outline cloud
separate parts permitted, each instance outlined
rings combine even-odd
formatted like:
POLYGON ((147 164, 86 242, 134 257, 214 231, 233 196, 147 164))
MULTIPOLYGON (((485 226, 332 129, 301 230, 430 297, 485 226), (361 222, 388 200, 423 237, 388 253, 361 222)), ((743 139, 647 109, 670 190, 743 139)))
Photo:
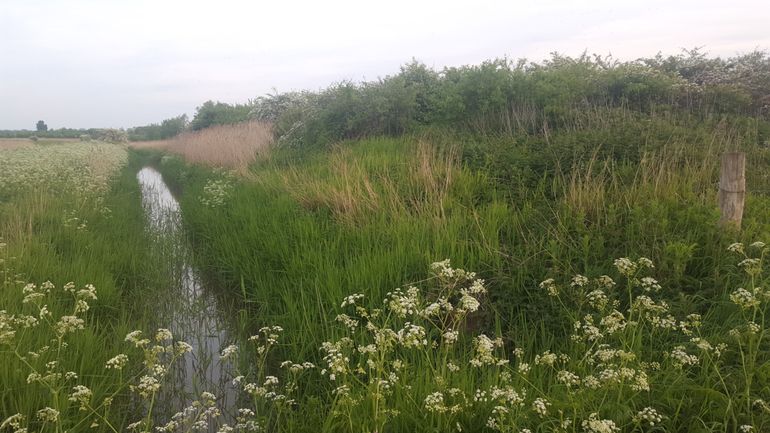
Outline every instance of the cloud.
POLYGON ((437 68, 472 63, 503 55, 541 60, 554 50, 575 56, 585 50, 630 59, 704 45, 715 56, 770 48, 770 38, 764 28, 770 17, 770 7, 759 1, 579 1, 502 2, 485 0, 475 2, 394 0, 389 2, 341 1, 185 1, 34 0, 0 4, 0 58, 6 59, 0 69, 0 128, 33 128, 36 120, 43 118, 53 127, 128 126, 151 123, 192 110, 205 100, 243 101, 272 90, 315 89, 343 79, 371 79, 397 72, 399 65, 415 57, 437 68))

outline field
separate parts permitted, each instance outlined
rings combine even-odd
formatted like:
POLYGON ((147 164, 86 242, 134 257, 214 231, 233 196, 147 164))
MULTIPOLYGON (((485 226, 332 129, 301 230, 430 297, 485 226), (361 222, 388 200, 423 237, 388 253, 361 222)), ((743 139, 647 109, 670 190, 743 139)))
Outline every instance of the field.
POLYGON ((398 79, 422 83, 410 109, 404 108, 405 91, 389 80, 357 87, 336 86, 316 94, 290 94, 259 101, 250 113, 258 120, 185 132, 171 139, 123 145, 97 141, 0 144, 0 176, 0 423, 8 431, 216 432, 760 432, 770 430, 770 353, 765 318, 770 301, 765 259, 770 248, 770 122, 750 98, 707 86, 682 96, 679 78, 623 66, 613 69, 588 68, 591 80, 577 73, 580 63, 529 72, 486 65, 431 78, 418 64, 405 67, 398 79), (722 153, 745 152, 747 193, 742 227, 721 224, 717 195, 722 153), (492 110, 500 88, 532 99, 507 99, 502 110, 492 110), (618 81, 632 92, 612 100, 618 81), (570 83, 561 95, 553 83, 570 83))

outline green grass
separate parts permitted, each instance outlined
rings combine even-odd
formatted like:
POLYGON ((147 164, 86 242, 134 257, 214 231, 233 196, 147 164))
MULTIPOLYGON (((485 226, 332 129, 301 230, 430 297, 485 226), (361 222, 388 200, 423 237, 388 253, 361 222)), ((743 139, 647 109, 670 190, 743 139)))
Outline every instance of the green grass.
MULTIPOLYGON (((61 176, 59 167, 51 161, 36 161, 49 171, 32 189, 16 191, 0 204, 0 236, 7 245, 0 252, 0 269, 5 277, 0 288, 0 308, 11 314, 37 314, 34 305, 22 305, 22 286, 27 282, 39 285, 50 280, 56 287, 46 302, 53 318, 72 313, 71 304, 62 288, 70 280, 80 287, 90 283, 96 287, 98 298, 84 315, 87 325, 64 351, 58 370, 76 372, 80 379, 63 384, 60 409, 66 414, 63 426, 71 431, 109 431, 103 421, 98 428, 90 429, 91 416, 85 425, 73 425, 71 421, 82 417, 74 403, 66 403, 66 396, 77 382, 93 390, 94 401, 99 402, 119 388, 118 380, 103 368, 108 359, 124 350, 123 336, 143 323, 144 307, 151 288, 166 278, 158 270, 144 234, 145 221, 139 188, 135 176, 140 161, 133 159, 108 181, 104 192, 79 191, 76 186, 80 180, 61 176)), ((27 383, 28 368, 13 354, 13 350, 33 350, 50 344, 51 334, 40 326, 16 335, 22 343, 0 348, 0 416, 3 420, 14 413, 26 414, 32 421, 30 427, 41 428, 34 415, 36 410, 52 405, 50 393, 41 383, 27 383)), ((126 419, 127 391, 124 387, 111 412, 112 421, 120 425, 126 419)), ((31 365, 43 372, 45 362, 57 358, 51 352, 36 359, 27 358, 31 365)), ((53 151, 67 155, 70 144, 61 144, 53 151)), ((74 156, 71 163, 82 163, 74 156)))
MULTIPOLYGON (((663 415, 657 426, 669 431, 733 432, 748 424, 761 432, 769 427, 770 367, 764 318, 770 298, 765 275, 740 260, 757 257, 760 270, 768 248, 748 244, 769 239, 770 184, 763 170, 769 155, 757 136, 759 122, 740 118, 716 122, 642 115, 616 118, 614 110, 587 128, 563 128, 544 135, 471 135, 432 130, 396 138, 377 137, 340 143, 327 150, 278 149, 240 175, 185 164, 179 158, 152 152, 131 152, 129 162, 101 193, 69 186, 52 175, 32 188, 3 190, 0 214, 10 270, 0 293, 3 309, 12 314, 35 307, 22 305, 21 285, 13 280, 96 285, 100 297, 84 315, 86 325, 62 355, 47 354, 27 367, 24 351, 0 350, 3 415, 23 412, 36 430, 84 431, 104 397, 116 392, 115 429, 100 420, 98 430, 119 431, 142 416, 147 430, 168 420, 145 413, 156 406, 156 391, 128 393, 127 383, 166 377, 151 368, 174 361, 161 338, 146 342, 136 336, 137 351, 127 352, 126 333, 153 321, 143 315, 165 280, 162 252, 150 248, 135 173, 144 164, 156 165, 180 198, 184 221, 195 250, 196 266, 218 282, 227 296, 242 298, 239 324, 259 337, 253 342, 239 341, 232 367, 243 374, 244 397, 239 403, 256 411, 254 419, 268 431, 307 432, 402 432, 491 431, 590 431, 592 421, 627 431, 656 431, 637 416, 648 407, 663 415), (720 227, 716 198, 719 154, 736 148, 748 152, 749 196, 742 231, 720 227), (41 368, 50 359, 61 360, 55 369, 78 372, 79 380, 49 388, 26 383, 30 368, 41 368), (85 412, 67 400, 75 383, 85 384, 94 393, 85 412), (103 367, 106 360, 123 351, 134 361, 123 378, 103 367), (60 409, 62 422, 43 424, 34 413, 46 405, 60 409), (612 260, 627 256, 638 269, 626 272, 612 260), (748 256, 725 251, 735 241, 744 241, 748 256), (645 290, 647 275, 660 280, 661 290, 645 290), (618 285, 614 287, 597 278, 609 274, 618 285), (577 375, 574 385, 565 384, 565 373, 577 375), (639 257, 649 257, 656 266, 650 270, 639 257), (364 294, 353 303, 342 301, 352 294, 364 294), (430 264, 449 258, 453 267, 430 264), (455 267, 479 273, 471 277, 455 267)), ((70 313, 72 304, 60 290, 46 298, 54 318, 70 313)), ((31 349, 50 344, 51 334, 38 327, 21 336, 31 349)), ((22 329, 5 315, 0 323, 22 329)))
MULTIPOLYGON (((200 265, 248 303, 254 327, 276 324, 286 329, 277 359, 310 360, 321 365, 320 343, 341 337, 340 324, 331 319, 343 311, 339 304, 347 294, 365 293, 369 309, 378 305, 386 293, 409 282, 424 280, 430 262, 450 258, 456 266, 479 272, 490 288, 481 312, 470 317, 466 330, 470 336, 481 332, 503 335, 509 348, 523 345, 530 354, 547 350, 577 353, 568 343, 575 312, 554 303, 537 286, 544 278, 568 279, 572 274, 616 275, 611 262, 616 257, 650 257, 656 265, 654 276, 665 282, 662 296, 676 314, 702 313, 708 320, 709 338, 726 339, 727 324, 738 323, 735 308, 726 297, 741 280, 733 259, 724 250, 733 240, 768 240, 766 180, 761 169, 769 154, 757 144, 752 122, 714 123, 663 117, 633 117, 593 129, 553 131, 550 136, 495 137, 437 134, 368 139, 342 143, 330 151, 303 154, 285 148, 253 166, 246 179, 236 179, 222 206, 203 206, 204 188, 223 174, 185 165, 175 158, 165 158, 160 166, 166 178, 184 192, 181 200, 185 222, 200 253, 200 265), (748 151, 750 192, 743 229, 740 233, 720 228, 716 197, 719 154, 725 149, 740 148, 748 151)), ((629 411, 645 402, 668 414, 668 430, 731 431, 742 423, 767 423, 767 417, 755 418, 744 409, 725 409, 723 392, 697 385, 699 380, 713 385, 713 370, 681 375, 667 371, 654 374, 655 390, 643 397, 627 391, 617 392, 618 405, 607 405, 598 393, 571 407, 578 419, 587 419, 593 409, 605 416, 623 410, 624 430, 632 431, 629 411), (665 391, 669 380, 678 384, 665 391)), ((417 375, 411 392, 396 399, 395 408, 402 414, 391 419, 385 431, 433 431, 437 427, 425 418, 421 400, 432 389, 431 378, 417 375)), ((328 382, 315 378, 306 383, 299 411, 316 411, 331 404, 328 382)), ((376 417, 359 407, 354 412, 362 421, 350 425, 326 424, 333 431, 376 431, 376 417)), ((657 336, 655 351, 645 352, 639 340, 629 345, 649 357, 657 357, 677 339, 657 336)), ((316 424, 298 418, 285 430, 314 431, 316 424)), ((486 416, 466 414, 462 425, 480 429, 486 416)), ((757 380, 751 391, 766 399, 764 378, 757 380)), ((485 382, 468 374, 463 381, 466 389, 485 382)), ((534 382, 548 387, 554 376, 545 373, 534 382)), ((412 368, 422 372, 428 365, 416 360, 412 368)), ((554 400, 569 401, 567 393, 554 400)))

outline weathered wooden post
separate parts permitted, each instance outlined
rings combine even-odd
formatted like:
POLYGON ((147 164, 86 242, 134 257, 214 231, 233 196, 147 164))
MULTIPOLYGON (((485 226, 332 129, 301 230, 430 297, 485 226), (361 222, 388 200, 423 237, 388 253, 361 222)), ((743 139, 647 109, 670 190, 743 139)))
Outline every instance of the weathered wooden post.
POLYGON ((722 155, 721 162, 721 168, 718 199, 721 212, 720 224, 725 225, 733 225, 740 230, 744 207, 746 190, 745 189, 745 153, 741 152, 730 152, 722 155))

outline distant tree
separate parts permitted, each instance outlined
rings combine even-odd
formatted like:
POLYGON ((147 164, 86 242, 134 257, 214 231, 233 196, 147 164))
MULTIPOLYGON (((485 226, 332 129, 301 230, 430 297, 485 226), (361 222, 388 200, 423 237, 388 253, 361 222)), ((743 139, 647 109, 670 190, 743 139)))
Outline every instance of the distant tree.
POLYGON ((249 120, 252 107, 251 105, 244 105, 240 104, 232 105, 220 102, 215 102, 210 100, 205 102, 197 108, 196 112, 190 124, 191 130, 200 130, 214 125, 231 124, 249 120))
POLYGON ((160 126, 160 135, 162 139, 170 138, 184 131, 188 124, 188 119, 186 114, 181 114, 183 115, 177 117, 163 120, 160 126))
POLYGON ((39 120, 36 124, 36 128, 37 132, 46 132, 48 131, 48 127, 44 121, 43 120, 39 120))
POLYGON ((103 141, 115 143, 124 143, 128 141, 128 137, 126 132, 121 129, 117 129, 109 128, 103 130, 100 139, 103 141))
POLYGON ((167 139, 175 136, 184 131, 188 125, 188 118, 186 113, 176 117, 163 120, 160 124, 155 123, 147 125, 130 128, 127 132, 130 141, 143 141, 167 139))

